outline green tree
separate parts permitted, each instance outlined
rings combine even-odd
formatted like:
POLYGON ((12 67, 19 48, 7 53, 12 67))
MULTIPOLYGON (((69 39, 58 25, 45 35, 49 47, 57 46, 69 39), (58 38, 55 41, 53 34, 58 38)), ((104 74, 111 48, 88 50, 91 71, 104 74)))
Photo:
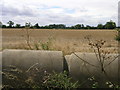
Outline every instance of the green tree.
POLYGON ((14 22, 13 21, 10 21, 6 23, 9 24, 9 28, 12 28, 14 24, 14 22))
POLYGON ((67 27, 63 24, 59 24, 58 23, 57 28, 61 29, 65 29, 67 27))
POLYGON ((15 24, 17 25, 14 27, 19 28, 22 26, 20 24, 15 24))
POLYGON ((6 25, 2 25, 2 28, 7 28, 7 26, 6 25))
POLYGON ((25 27, 30 28, 31 27, 31 23, 30 22, 26 22, 28 23, 25 23, 25 27))
MULTIPOLYGON (((52 24, 48 26, 47 27, 49 29, 65 29, 67 27, 63 24, 52 24)), ((45 27, 45 28, 46 28, 46 27, 45 27)))
POLYGON ((115 29, 116 27, 116 23, 111 20, 105 24, 105 28, 108 29, 115 29))
POLYGON ((77 29, 81 29, 81 24, 78 24, 74 26, 76 30, 77 29))
POLYGON ((2 22, 0 20, 0 28, 2 28, 2 22))
POLYGON ((104 25, 100 24, 98 24, 97 29, 104 29, 104 25))
POLYGON ((84 24, 81 25, 82 29, 84 29, 84 24))
POLYGON ((34 25, 34 28, 40 28, 40 27, 38 23, 34 25))
POLYGON ((86 29, 91 29, 91 26, 87 25, 86 24, 86 29))

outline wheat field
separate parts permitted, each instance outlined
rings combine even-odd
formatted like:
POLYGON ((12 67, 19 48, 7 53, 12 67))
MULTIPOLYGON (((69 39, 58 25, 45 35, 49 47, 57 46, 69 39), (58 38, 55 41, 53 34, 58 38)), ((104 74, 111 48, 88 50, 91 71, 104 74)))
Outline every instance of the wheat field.
MULTIPOLYGON (((88 44, 88 40, 84 38, 87 37, 89 37, 91 41, 95 42, 97 40, 105 40, 106 42, 103 48, 112 52, 117 52, 117 47, 118 43, 115 39, 116 34, 117 36, 117 31, 115 30, 68 30, 56 29, 58 30, 50 29, 29 29, 28 33, 29 33, 30 40, 29 40, 32 47, 34 48, 34 44, 39 43, 40 43, 39 49, 43 49, 41 47, 41 43, 43 43, 50 42, 49 46, 50 50, 54 50, 63 51, 65 55, 66 54, 71 54, 73 52, 93 52, 88 44)), ((25 29, 2 29, 2 50, 5 49, 29 49, 26 43, 26 33, 25 29)))

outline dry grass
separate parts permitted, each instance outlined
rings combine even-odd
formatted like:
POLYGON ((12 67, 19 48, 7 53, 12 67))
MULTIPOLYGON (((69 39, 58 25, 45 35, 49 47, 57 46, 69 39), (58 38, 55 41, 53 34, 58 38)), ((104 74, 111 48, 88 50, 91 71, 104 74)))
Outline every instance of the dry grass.
MULTIPOLYGON (((116 48, 116 52, 117 50, 117 45, 118 45, 116 40, 115 39, 116 34, 117 36, 117 31, 113 30, 58 30, 36 29, 32 29, 34 30, 30 30, 30 37, 31 45, 34 45, 32 44, 40 42, 44 42, 48 41, 48 38, 52 38, 51 41, 52 42, 50 48, 51 46, 51 50, 61 50, 65 53, 63 54, 70 54, 72 52, 92 52, 90 48, 89 47, 88 43, 86 39, 83 38, 87 36, 88 36, 92 38, 91 40, 93 41, 97 40, 101 40, 101 39, 106 41, 107 42, 104 48, 108 50, 109 48, 112 53, 116 48)), ((3 29, 2 33, 3 43, 2 41, 3 47, 3 49, 13 49, 11 48, 18 49, 28 49, 27 45, 25 41, 25 36, 24 38, 25 32, 22 30, 24 29, 3 29)))

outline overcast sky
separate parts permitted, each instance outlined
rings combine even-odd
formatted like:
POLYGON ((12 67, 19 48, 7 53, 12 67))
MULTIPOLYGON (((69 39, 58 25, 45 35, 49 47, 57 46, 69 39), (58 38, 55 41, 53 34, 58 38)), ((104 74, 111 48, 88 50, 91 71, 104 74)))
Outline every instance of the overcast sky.
POLYGON ((2 21, 4 24, 8 21, 11 20, 15 22, 23 25, 26 23, 24 22, 31 22, 32 24, 39 23, 39 25, 46 25, 55 23, 56 24, 62 24, 71 25, 80 24, 91 25, 95 26, 99 23, 105 24, 106 21, 112 20, 116 22, 117 24, 117 14, 118 8, 117 10, 119 0, 2 0, 0 3, 0 8, 2 8, 2 21))

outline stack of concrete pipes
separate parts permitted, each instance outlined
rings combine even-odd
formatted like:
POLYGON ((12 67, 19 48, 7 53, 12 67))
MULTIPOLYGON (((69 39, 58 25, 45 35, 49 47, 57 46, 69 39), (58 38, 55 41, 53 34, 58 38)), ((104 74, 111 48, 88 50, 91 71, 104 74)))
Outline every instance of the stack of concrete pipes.
POLYGON ((110 56, 114 57, 108 60, 104 61, 104 71, 102 71, 101 65, 99 61, 94 53, 73 53, 70 55, 68 55, 64 56, 62 52, 63 51, 43 51, 37 50, 39 51, 33 50, 4 50, 2 53, 2 67, 8 66, 11 65, 15 66, 22 69, 27 70, 32 66, 37 65, 37 67, 45 68, 43 69, 48 72, 53 72, 53 71, 57 72, 61 72, 65 70, 67 70, 68 71, 70 76, 75 80, 78 80, 82 82, 93 76, 99 80, 103 81, 104 80, 109 78, 110 79, 113 81, 117 81, 119 76, 118 75, 118 69, 119 65, 117 56, 119 55, 115 54, 111 54, 110 56))

